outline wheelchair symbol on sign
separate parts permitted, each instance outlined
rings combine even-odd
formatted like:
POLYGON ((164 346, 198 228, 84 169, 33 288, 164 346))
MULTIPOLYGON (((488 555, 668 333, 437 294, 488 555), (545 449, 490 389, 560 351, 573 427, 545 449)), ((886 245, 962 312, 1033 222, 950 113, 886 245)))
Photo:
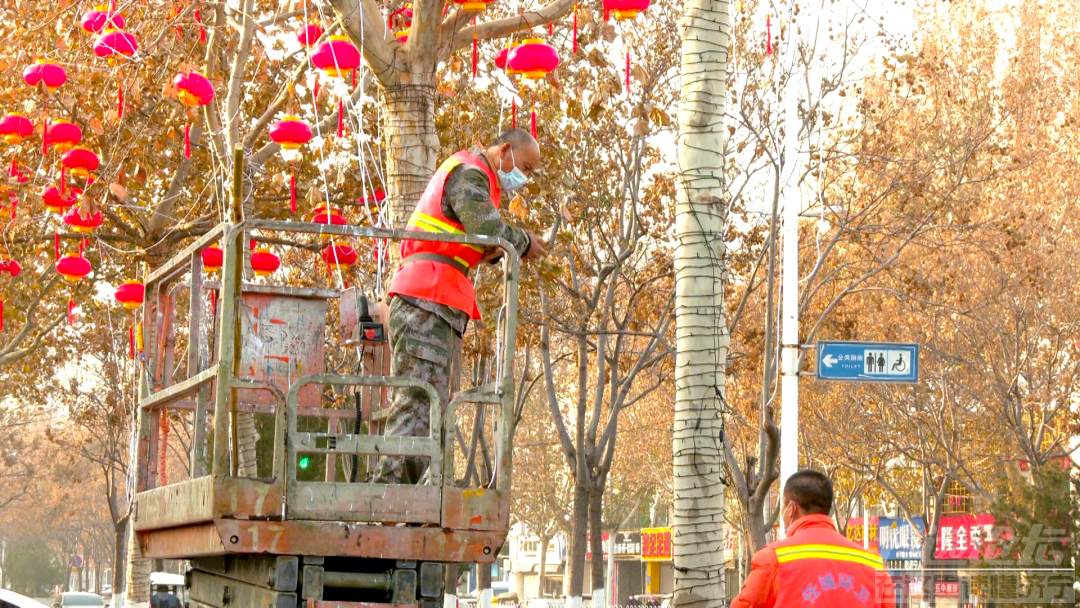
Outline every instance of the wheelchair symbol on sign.
POLYGON ((897 357, 890 369, 890 373, 904 373, 908 371, 908 366, 903 353, 897 353, 897 357))

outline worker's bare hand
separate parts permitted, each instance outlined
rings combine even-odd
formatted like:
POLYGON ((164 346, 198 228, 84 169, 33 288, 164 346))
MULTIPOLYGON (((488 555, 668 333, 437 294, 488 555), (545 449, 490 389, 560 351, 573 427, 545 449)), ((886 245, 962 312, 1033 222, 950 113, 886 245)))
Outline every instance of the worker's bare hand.
POLYGON ((499 247, 490 247, 486 249, 484 256, 479 263, 494 263, 503 257, 504 251, 499 247))
POLYGON ((525 230, 530 239, 530 247, 522 257, 521 259, 526 262, 537 259, 540 259, 546 256, 546 250, 545 243, 533 231, 526 229, 525 230))

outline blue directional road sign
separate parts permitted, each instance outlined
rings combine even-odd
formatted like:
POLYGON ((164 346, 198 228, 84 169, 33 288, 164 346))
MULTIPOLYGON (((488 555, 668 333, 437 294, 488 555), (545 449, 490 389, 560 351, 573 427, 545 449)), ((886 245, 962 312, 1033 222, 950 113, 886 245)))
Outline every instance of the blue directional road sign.
POLYGON ((831 341, 817 341, 817 376, 818 380, 888 383, 918 383, 919 344, 912 344, 831 341))

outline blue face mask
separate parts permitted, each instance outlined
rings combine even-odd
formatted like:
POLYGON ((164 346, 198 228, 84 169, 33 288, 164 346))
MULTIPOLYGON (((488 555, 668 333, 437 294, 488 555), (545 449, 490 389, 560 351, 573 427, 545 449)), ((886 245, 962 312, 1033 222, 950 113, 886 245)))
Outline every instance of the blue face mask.
POLYGON ((510 191, 514 191, 521 188, 527 183, 528 179, 522 171, 516 167, 516 161, 513 156, 513 152, 511 147, 512 162, 515 162, 515 167, 509 172, 505 172, 500 168, 498 171, 498 176, 503 190, 510 191))

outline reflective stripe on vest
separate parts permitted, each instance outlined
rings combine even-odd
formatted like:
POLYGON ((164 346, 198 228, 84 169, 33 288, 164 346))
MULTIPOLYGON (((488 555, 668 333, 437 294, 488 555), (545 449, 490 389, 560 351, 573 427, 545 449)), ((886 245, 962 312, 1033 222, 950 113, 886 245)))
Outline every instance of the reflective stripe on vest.
POLYGON ((864 551, 836 545, 818 544, 807 544, 782 547, 775 548, 778 563, 786 563, 803 559, 831 559, 856 563, 876 569, 885 569, 880 556, 864 551))
MULTIPOLYGON (((427 300, 452 307, 467 313, 473 319, 480 319, 480 314, 476 304, 474 288, 466 273, 483 259, 485 251, 483 247, 466 244, 405 239, 401 241, 400 249, 402 261, 389 286, 388 296, 401 295, 427 300)), ((462 165, 477 168, 487 176, 491 203, 497 210, 500 206, 500 190, 497 176, 481 157, 474 156, 466 151, 460 151, 442 163, 428 184, 408 222, 406 229, 419 232, 462 235, 466 233, 463 225, 445 215, 442 205, 445 184, 451 172, 462 165)))

